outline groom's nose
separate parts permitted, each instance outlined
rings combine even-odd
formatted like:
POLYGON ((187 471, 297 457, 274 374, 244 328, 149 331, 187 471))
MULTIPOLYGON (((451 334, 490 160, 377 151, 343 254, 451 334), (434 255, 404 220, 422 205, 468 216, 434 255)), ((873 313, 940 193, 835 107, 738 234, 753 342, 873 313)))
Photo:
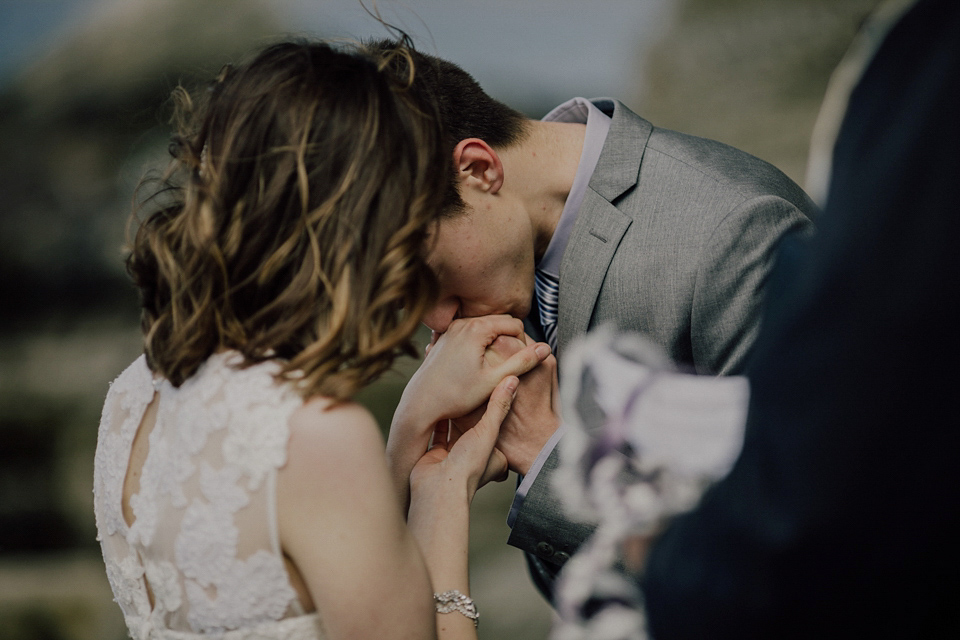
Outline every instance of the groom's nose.
POLYGON ((460 302, 458 298, 452 297, 441 300, 436 304, 423 316, 422 321, 428 328, 437 333, 442 333, 446 331, 452 321, 459 316, 460 302))

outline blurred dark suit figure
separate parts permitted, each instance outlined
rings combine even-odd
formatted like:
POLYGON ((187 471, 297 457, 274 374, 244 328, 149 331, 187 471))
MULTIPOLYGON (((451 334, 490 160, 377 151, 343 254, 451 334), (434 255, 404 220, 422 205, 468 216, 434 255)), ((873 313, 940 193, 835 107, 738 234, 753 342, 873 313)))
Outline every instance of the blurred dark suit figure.
POLYGON ((752 392, 743 451, 731 473, 706 494, 698 509, 676 519, 652 548, 642 581, 651 633, 657 640, 721 638, 960 638, 960 421, 958 417, 960 345, 957 305, 960 298, 960 4, 955 0, 921 0, 911 6, 883 8, 903 16, 875 38, 875 52, 852 89, 835 144, 827 200, 818 235, 810 241, 785 240, 770 284, 765 318, 748 371, 752 392))

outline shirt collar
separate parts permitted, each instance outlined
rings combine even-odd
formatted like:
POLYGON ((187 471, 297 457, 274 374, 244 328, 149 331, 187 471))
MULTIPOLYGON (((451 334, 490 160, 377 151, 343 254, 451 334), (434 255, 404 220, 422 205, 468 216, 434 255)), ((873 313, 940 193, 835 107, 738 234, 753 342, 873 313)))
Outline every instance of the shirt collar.
POLYGON ((536 268, 558 278, 561 261, 589 183, 598 161, 611 123, 611 118, 587 99, 576 97, 558 106, 544 116, 543 121, 585 123, 586 129, 583 147, 576 174, 555 231, 547 249, 536 268))

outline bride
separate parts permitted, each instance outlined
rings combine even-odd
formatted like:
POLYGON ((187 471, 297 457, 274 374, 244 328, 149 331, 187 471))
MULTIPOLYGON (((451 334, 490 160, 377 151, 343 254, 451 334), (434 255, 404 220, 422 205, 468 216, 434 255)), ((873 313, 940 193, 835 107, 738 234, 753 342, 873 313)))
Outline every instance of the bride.
POLYGON ((404 56, 413 71, 408 48, 399 42, 380 64, 360 47, 336 47, 321 43, 286 43, 269 47, 238 68, 225 68, 209 88, 193 96, 179 89, 171 166, 146 206, 152 207, 137 232, 126 264, 141 294, 144 353, 113 382, 104 405, 95 462, 95 513, 108 578, 134 639, 476 638, 477 610, 469 596, 467 553, 469 504, 478 486, 506 472, 506 460, 493 446, 522 374, 544 358, 544 345, 530 345, 500 365, 485 360, 484 351, 501 333, 522 337, 521 321, 504 316, 457 322, 432 348, 447 355, 434 366, 429 353, 419 374, 474 383, 465 389, 448 384, 443 395, 413 399, 423 423, 405 426, 400 449, 388 462, 379 430, 370 414, 349 399, 405 353, 414 353, 410 338, 436 294, 436 280, 424 262, 450 171, 433 102, 384 69, 391 56, 404 56), (474 409, 491 396, 482 421, 458 437, 436 426, 474 409))

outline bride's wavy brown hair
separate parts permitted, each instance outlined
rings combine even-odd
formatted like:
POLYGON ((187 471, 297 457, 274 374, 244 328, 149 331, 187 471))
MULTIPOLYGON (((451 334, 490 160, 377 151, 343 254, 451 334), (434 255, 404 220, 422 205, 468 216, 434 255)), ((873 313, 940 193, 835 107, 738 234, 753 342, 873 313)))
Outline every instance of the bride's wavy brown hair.
POLYGON ((400 40, 386 58, 370 56, 359 47, 310 42, 289 42, 270 46, 238 68, 225 67, 216 80, 195 96, 180 87, 174 91, 176 131, 170 149, 173 160, 148 198, 135 209, 134 220, 146 214, 133 239, 126 266, 141 292, 145 352, 150 367, 179 387, 215 351, 225 348, 240 351, 248 364, 274 358, 282 360, 281 376, 296 383, 304 397, 318 394, 345 400, 388 368, 400 353, 416 354, 411 338, 420 319, 436 298, 437 281, 423 260, 424 241, 439 213, 450 166, 443 149, 434 100, 417 92, 409 44, 400 40), (386 69, 392 56, 404 57, 410 71, 404 78, 386 69))

